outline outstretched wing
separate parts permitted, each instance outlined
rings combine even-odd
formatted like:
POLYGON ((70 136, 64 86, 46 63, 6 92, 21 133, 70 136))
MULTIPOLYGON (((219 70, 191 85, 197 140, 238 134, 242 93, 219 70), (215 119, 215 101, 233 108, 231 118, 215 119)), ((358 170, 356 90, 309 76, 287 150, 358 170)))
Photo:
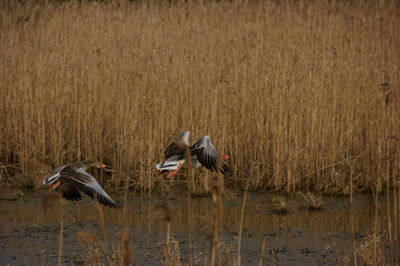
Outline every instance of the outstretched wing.
POLYGON ((197 159, 203 166, 212 171, 218 172, 220 170, 224 174, 230 172, 229 168, 223 161, 219 161, 220 159, 217 151, 214 145, 213 145, 209 136, 205 136, 201 138, 195 143, 191 146, 190 150, 193 155, 196 155, 197 159), (219 165, 219 169, 218 168, 219 165))
POLYGON ((56 191, 61 193, 62 197, 68 200, 75 201, 81 200, 82 197, 79 191, 75 187, 70 185, 67 183, 60 182, 62 183, 55 189, 56 191))
POLYGON ((94 198, 100 203, 106 206, 117 208, 116 204, 111 198, 103 189, 94 177, 86 172, 86 171, 80 168, 74 169, 70 166, 66 166, 60 173, 61 176, 60 179, 66 185, 71 187, 76 190, 80 190, 92 198, 94 198))
POLYGON ((164 156, 166 160, 176 155, 179 155, 184 153, 186 149, 190 148, 189 147, 188 138, 190 132, 189 131, 185 131, 180 134, 180 135, 175 137, 173 141, 168 146, 165 150, 164 152, 164 156))
POLYGON ((231 175, 232 173, 232 169, 223 161, 221 161, 221 166, 220 170, 222 174, 227 175, 227 174, 231 175))

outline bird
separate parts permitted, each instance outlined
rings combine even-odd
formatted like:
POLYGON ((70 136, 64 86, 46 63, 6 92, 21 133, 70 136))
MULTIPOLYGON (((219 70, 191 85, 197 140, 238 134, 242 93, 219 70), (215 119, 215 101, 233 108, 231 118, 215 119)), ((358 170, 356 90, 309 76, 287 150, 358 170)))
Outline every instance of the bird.
MULTIPOLYGON (((219 171, 225 175, 231 173, 231 170, 226 163, 222 161, 214 145, 213 145, 209 136, 204 136, 197 140, 193 145, 189 146, 189 131, 185 131, 173 139, 171 144, 168 145, 164 152, 164 157, 165 161, 156 164, 156 169, 161 173, 168 172, 168 177, 174 176, 184 165, 196 168, 202 166, 214 172, 219 172, 219 171), (186 158, 190 158, 190 163, 186 162, 186 158)), ((230 155, 224 155, 223 159, 229 159, 230 155)))
POLYGON ((93 199, 95 199, 102 205, 109 207, 117 208, 117 204, 113 200, 104 190, 98 182, 93 176, 86 172, 86 170, 92 167, 101 168, 107 167, 107 165, 100 163, 94 163, 88 164, 77 162, 75 163, 68 163, 54 170, 50 176, 46 177, 43 181, 43 185, 52 185, 52 189, 60 193, 63 198, 72 201, 77 201, 82 199, 81 192, 86 194, 93 199))

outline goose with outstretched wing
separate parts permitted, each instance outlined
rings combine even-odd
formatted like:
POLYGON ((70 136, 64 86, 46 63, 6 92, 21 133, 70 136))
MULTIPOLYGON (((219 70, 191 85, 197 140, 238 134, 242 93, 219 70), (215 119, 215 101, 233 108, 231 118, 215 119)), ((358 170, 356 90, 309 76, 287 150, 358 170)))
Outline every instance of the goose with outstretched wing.
POLYGON ((182 154, 187 150, 190 148, 189 145, 189 136, 190 132, 189 131, 185 131, 180 134, 181 135, 176 136, 173 140, 167 147, 164 151, 164 159, 167 160, 172 157, 176 155, 182 154))
POLYGON ((104 190, 98 182, 93 176, 86 172, 89 167, 104 168, 107 166, 101 163, 86 164, 82 163, 69 163, 58 168, 48 177, 43 180, 43 185, 52 185, 52 189, 60 193, 63 198, 73 201, 77 201, 82 199, 81 192, 85 193, 93 199, 96 199, 99 203, 109 207, 117 207, 116 203, 112 199, 104 190))
MULTIPOLYGON (((165 161, 160 163, 156 164, 156 169, 162 173, 164 172, 168 172, 168 177, 174 176, 179 170, 181 168, 188 165, 187 158, 191 158, 190 164, 192 168, 196 168, 202 166, 214 172, 218 172, 219 171, 225 175, 231 173, 231 170, 225 162, 220 157, 214 145, 213 145, 209 136, 202 136, 197 142, 190 146, 188 141, 189 131, 185 131, 176 138, 173 141, 166 149, 164 153, 165 161)), ((225 155, 223 159, 230 159, 229 155, 225 155)))

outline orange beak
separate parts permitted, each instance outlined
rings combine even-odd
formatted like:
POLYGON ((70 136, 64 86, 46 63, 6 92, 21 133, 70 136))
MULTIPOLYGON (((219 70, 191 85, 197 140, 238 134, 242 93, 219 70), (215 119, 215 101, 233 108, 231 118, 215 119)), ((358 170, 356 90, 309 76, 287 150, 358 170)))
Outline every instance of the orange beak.
POLYGON ((108 166, 105 164, 100 164, 100 168, 106 168, 108 166))
POLYGON ((230 155, 226 154, 224 155, 224 159, 230 159, 232 157, 230 155))

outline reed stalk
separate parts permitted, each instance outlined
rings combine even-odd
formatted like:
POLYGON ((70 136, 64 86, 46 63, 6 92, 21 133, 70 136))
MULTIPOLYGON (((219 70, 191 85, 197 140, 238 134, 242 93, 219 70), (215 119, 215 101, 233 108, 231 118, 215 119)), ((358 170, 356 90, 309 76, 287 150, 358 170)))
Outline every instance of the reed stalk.
POLYGON ((60 199, 59 203, 60 205, 59 224, 59 237, 58 252, 58 256, 57 265, 60 266, 62 265, 63 259, 63 254, 64 236, 64 200, 60 199))
POLYGON ((260 251, 260 257, 258 265, 261 266, 263 265, 264 259, 264 255, 266 243, 266 237, 263 237, 263 239, 260 251))
POLYGON ((122 256, 121 265, 128 266, 132 264, 132 253, 131 248, 129 244, 130 231, 131 225, 131 216, 128 210, 128 191, 130 183, 129 172, 128 173, 129 166, 133 158, 132 141, 132 137, 126 140, 124 151, 124 158, 121 165, 122 169, 121 173, 124 179, 124 197, 122 209, 122 213, 123 225, 121 241, 122 252, 122 256))
POLYGON ((239 229, 238 233, 237 248, 237 252, 236 265, 239 266, 241 265, 241 245, 242 235, 244 223, 244 219, 245 207, 248 194, 249 185, 249 181, 247 179, 246 181, 245 190, 243 195, 241 208, 240 217, 239 229))
POLYGON ((215 184, 214 182, 212 185, 212 195, 213 203, 212 220, 211 229, 210 250, 210 254, 209 265, 213 265, 215 264, 217 248, 219 239, 219 232, 220 222, 222 210, 222 194, 219 176, 217 175, 214 179, 215 184))

